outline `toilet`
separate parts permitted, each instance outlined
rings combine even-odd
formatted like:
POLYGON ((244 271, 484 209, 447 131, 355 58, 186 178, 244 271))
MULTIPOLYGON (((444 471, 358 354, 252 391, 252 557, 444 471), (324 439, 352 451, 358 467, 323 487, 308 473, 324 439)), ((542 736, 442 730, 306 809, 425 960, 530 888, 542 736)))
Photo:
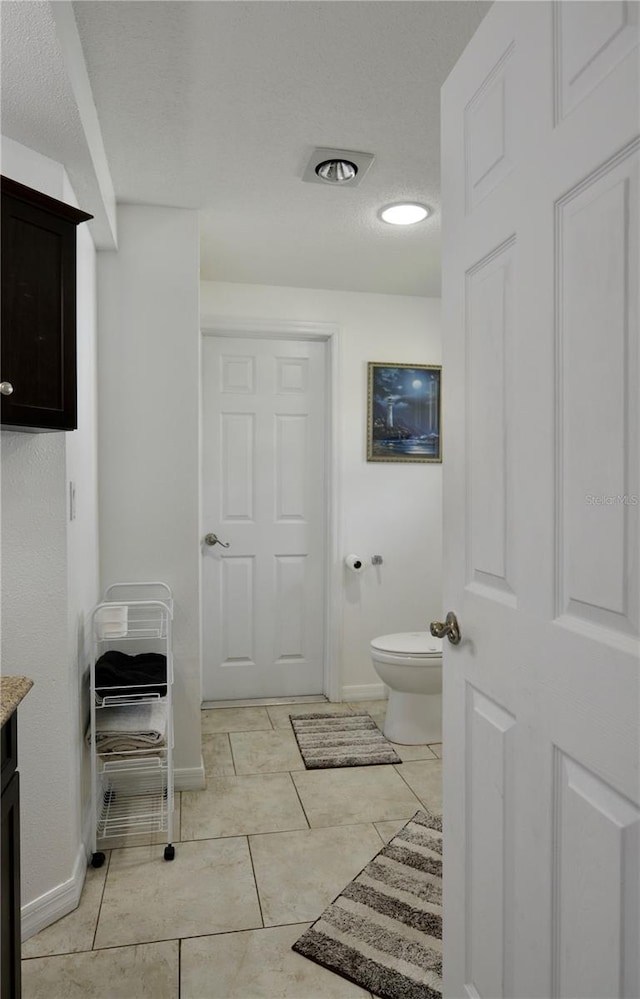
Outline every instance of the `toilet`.
POLYGON ((442 640, 434 637, 428 632, 407 632, 386 635, 373 639, 370 645, 372 661, 378 676, 390 689, 383 734, 390 740, 399 744, 412 745, 440 742, 442 738, 442 640))

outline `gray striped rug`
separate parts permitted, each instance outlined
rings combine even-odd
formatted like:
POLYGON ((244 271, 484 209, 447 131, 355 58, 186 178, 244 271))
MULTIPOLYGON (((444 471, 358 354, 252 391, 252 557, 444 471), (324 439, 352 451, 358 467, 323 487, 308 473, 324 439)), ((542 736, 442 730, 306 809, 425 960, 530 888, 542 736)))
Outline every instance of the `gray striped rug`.
POLYGON ((306 769, 346 767, 401 763, 400 758, 369 714, 310 713, 309 714, 289 716, 306 769))
POLYGON ((383 999, 442 999, 442 818, 423 811, 419 811, 325 910, 320 917, 293 945, 293 950, 383 999))

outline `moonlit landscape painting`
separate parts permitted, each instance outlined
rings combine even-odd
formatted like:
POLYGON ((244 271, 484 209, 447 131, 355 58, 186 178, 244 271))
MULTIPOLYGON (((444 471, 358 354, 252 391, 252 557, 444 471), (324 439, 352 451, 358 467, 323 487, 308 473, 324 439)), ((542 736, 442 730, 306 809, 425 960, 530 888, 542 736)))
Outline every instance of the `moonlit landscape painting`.
POLYGON ((368 370, 367 461, 438 462, 442 461, 440 415, 441 367, 437 366, 399 364, 393 365, 369 362, 368 370))

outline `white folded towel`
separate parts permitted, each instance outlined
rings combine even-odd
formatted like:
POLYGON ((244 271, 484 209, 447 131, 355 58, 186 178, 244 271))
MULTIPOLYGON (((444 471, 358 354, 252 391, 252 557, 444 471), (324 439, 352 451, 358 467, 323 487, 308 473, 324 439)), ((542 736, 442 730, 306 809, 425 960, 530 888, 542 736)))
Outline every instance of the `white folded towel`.
POLYGON ((104 606, 97 610, 95 616, 95 623, 98 639, 105 640, 117 638, 121 638, 127 635, 128 625, 128 607, 125 605, 117 605, 112 607, 104 606))
MULTIPOLYGON (((167 716, 165 705, 158 702, 140 703, 124 706, 112 707, 96 711, 96 749, 97 753, 116 752, 121 753, 144 749, 152 749, 164 746, 166 739, 167 716)), ((87 743, 91 746, 91 729, 87 733, 87 743)))

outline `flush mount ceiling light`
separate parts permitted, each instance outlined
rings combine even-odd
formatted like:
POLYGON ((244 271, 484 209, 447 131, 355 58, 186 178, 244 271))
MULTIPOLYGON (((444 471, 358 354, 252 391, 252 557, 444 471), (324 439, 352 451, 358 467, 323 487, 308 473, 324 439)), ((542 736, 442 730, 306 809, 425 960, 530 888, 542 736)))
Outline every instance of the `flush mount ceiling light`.
POLYGON ((327 185, 335 187, 354 187, 359 185, 370 167, 375 157, 371 154, 349 150, 324 147, 314 149, 302 176, 302 180, 306 182, 327 185))
POLYGON ((422 221, 429 216, 430 211, 427 206, 417 203, 396 203, 387 206, 381 210, 380 215, 381 219, 386 222, 393 225, 411 225, 422 221))

